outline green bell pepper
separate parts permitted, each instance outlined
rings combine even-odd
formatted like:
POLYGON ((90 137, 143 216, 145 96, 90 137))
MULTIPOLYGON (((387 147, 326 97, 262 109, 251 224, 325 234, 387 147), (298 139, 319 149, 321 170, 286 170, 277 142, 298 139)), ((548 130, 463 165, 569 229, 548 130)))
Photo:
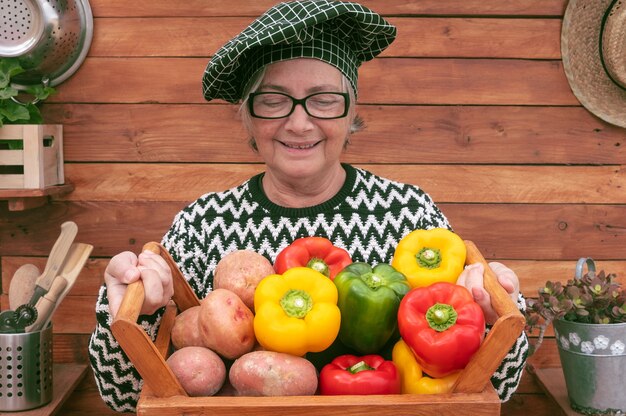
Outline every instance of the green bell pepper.
POLYGON ((347 266, 335 277, 334 282, 338 291, 338 304, 341 314, 341 322, 338 338, 344 344, 362 354, 375 354, 394 336, 398 337, 397 324, 397 314, 400 302, 406 293, 410 290, 410 285, 405 276, 390 265, 382 263, 372 267, 366 263, 356 262, 347 266))

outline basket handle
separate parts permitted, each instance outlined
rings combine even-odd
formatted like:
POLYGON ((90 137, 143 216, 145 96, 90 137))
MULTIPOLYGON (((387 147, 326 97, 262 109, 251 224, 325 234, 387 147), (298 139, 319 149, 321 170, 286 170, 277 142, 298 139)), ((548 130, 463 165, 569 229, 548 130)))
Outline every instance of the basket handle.
MULTIPOLYGON (((165 358, 146 333, 137 323, 138 318, 145 298, 145 291, 142 281, 138 280, 128 286, 118 312, 111 326, 111 331, 123 350, 156 397, 168 397, 178 395, 188 396, 165 361, 165 358)), ((169 254, 159 243, 149 242, 142 248, 160 255, 165 259, 171 269, 174 289, 173 300, 181 311, 190 307, 200 305, 200 302, 169 254)))
MULTIPOLYGON (((191 307, 200 305, 200 302, 195 293, 183 276, 177 265, 168 252, 161 244, 154 242, 149 242, 144 245, 143 250, 150 251, 163 257, 170 268, 172 276, 174 293, 172 298, 181 312, 191 307)), ((145 297, 144 287, 142 282, 139 280, 128 286, 117 316, 122 316, 126 319, 136 322, 139 316, 145 297)))
POLYGON ((453 392, 470 393, 481 393, 489 382, 491 377, 516 341, 524 329, 526 321, 506 290, 498 282, 497 277, 473 242, 465 239, 467 252, 466 263, 470 264, 479 262, 484 265, 484 287, 490 296, 492 305, 499 317, 478 350, 467 365, 461 372, 453 387, 453 392))
POLYGON ((466 250, 467 253, 466 258, 466 264, 482 263, 484 267, 483 281, 485 290, 489 293, 491 300, 491 304, 498 316, 503 316, 509 314, 517 314, 522 315, 516 305, 511 298, 510 294, 505 290, 499 282, 497 277, 475 244, 469 240, 465 240, 466 250))

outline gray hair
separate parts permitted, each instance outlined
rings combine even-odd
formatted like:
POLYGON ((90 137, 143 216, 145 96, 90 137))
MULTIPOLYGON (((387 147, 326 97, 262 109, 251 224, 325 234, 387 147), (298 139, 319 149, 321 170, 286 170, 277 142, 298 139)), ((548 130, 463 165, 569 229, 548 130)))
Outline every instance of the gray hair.
MULTIPOLYGON (((251 93, 257 91, 263 80, 267 66, 265 66, 255 73, 246 85, 242 95, 243 98, 238 111, 241 121, 249 134, 252 130, 252 118, 248 106, 248 100, 251 93)), ((345 149, 350 143, 350 136, 355 133, 365 128, 364 120, 356 113, 356 98, 354 89, 346 76, 342 74, 342 91, 349 93, 350 105, 348 116, 351 120, 350 127, 344 145, 345 149)), ((255 139, 251 136, 249 139, 249 144, 254 151, 258 150, 255 139)))

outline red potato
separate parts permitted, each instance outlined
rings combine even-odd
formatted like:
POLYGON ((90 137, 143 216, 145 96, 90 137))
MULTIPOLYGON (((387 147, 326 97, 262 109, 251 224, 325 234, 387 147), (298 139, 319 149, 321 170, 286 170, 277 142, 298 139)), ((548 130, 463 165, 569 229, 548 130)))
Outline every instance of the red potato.
POLYGON ((270 261, 262 255, 250 250, 239 250, 230 253, 223 257, 218 263, 215 270, 213 284, 215 288, 222 288, 230 290, 238 295, 249 309, 254 310, 254 292, 259 282, 265 277, 275 273, 274 269, 270 261))
POLYGON ((241 396, 279 396, 314 395, 317 389, 318 381, 316 369, 313 364, 306 359, 288 354, 269 351, 253 351, 237 359, 230 368, 229 375, 230 384, 237 390, 237 394, 241 396))
POLYGON ((215 289, 206 296, 201 302, 198 320, 200 332, 204 345, 227 359, 235 359, 248 352, 254 348, 256 341, 253 324, 254 315, 251 311, 235 293, 226 289, 215 289))
POLYGON ((191 346, 204 346, 203 339, 200 333, 198 321, 200 306, 194 306, 184 311, 177 315, 171 331, 171 340, 175 349, 191 346))
POLYGON ((217 393, 222 387, 226 379, 226 368, 224 362, 216 353, 205 347, 189 346, 180 349, 176 351, 167 359, 167 363, 189 396, 211 396, 217 393))

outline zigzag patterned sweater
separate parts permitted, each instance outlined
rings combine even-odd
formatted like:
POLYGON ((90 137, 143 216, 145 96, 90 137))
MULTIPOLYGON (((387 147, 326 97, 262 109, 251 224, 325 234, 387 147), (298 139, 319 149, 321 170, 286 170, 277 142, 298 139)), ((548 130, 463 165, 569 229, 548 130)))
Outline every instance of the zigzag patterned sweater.
MULTIPOLYGON (((239 186, 223 192, 206 194, 178 213, 162 242, 175 260, 200 299, 212 289, 213 273, 218 261, 227 253, 240 249, 254 250, 274 262, 278 253, 296 238, 307 236, 324 236, 350 253, 354 261, 362 261, 374 265, 382 262, 390 263, 396 246, 400 239, 413 230, 440 227, 450 228, 448 221, 426 193, 417 187, 388 180, 361 169, 345 164, 346 178, 344 186, 333 198, 319 205, 300 209, 281 207, 271 202, 263 192, 261 182, 263 174, 257 175, 239 186)), ((134 412, 143 381, 112 335, 110 329, 111 319, 108 308, 106 287, 102 286, 96 307, 97 325, 89 344, 90 360, 102 399, 115 411, 134 412)), ((492 378, 492 383, 502 400, 508 400, 519 384, 528 349, 527 338, 522 334, 492 378)), ((153 315, 140 317, 140 323, 151 337, 155 339, 162 311, 153 315)), ((523 308, 523 299, 520 295, 520 307, 523 308)))

